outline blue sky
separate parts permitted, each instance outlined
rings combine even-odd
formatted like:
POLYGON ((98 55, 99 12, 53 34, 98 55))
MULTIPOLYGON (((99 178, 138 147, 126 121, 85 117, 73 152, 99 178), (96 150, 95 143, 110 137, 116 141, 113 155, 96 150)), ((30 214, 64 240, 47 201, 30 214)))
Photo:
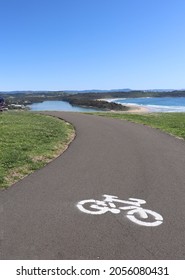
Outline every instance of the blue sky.
POLYGON ((134 89, 181 89, 185 87, 185 0, 179 0, 0 0, 0 91, 19 90, 68 90, 129 88, 134 89))

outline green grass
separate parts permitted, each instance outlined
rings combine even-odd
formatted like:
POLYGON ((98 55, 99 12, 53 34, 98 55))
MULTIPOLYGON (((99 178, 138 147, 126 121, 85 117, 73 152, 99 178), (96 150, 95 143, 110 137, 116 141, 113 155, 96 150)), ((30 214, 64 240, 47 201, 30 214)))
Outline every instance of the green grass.
POLYGON ((150 127, 157 128, 168 133, 181 138, 185 139, 185 113, 169 113, 139 114, 134 114, 114 113, 94 113, 97 115, 109 117, 114 118, 123 119, 137 123, 139 123, 150 126, 150 127))
POLYGON ((9 186, 35 170, 44 166, 44 165, 63 152, 74 136, 74 128, 69 124, 56 118, 49 116, 25 112, 0 113, 0 187, 3 188, 9 186))

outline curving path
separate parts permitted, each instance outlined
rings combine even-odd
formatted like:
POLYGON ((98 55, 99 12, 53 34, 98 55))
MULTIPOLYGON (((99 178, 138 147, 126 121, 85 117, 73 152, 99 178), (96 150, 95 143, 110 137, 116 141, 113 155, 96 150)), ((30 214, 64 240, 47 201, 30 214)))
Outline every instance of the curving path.
MULTIPOLYGON (((185 142, 151 128, 125 121, 75 113, 53 112, 48 114, 62 118, 73 124, 76 129, 76 137, 65 153, 42 169, 30 175, 7 190, 0 192, 0 259, 7 259, 154 259, 185 259, 185 142), (163 223, 157 226, 143 226, 142 224, 134 222, 130 219, 148 221, 148 225, 152 222, 152 212, 148 212, 148 219, 142 219, 136 214, 126 217, 128 210, 123 210, 118 215, 110 212, 100 215, 92 215, 81 211, 77 206, 77 202, 90 199, 102 200, 104 194, 117 196, 121 200, 127 200, 132 197, 147 201, 143 208, 155 211, 163 217, 163 223)), ((91 211, 98 209, 87 208, 91 211)))

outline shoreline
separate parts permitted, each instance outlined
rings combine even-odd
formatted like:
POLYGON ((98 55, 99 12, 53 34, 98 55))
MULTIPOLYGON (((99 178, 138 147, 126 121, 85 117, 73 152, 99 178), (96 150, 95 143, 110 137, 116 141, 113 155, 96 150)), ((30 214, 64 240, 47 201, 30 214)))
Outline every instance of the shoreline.
MULTIPOLYGON (((111 110, 111 112, 124 113, 149 113, 150 111, 149 109, 143 106, 138 105, 124 104, 120 104, 127 107, 128 109, 127 111, 123 111, 125 110, 121 111, 111 110)), ((97 101, 107 101, 107 103, 109 99, 97 99, 97 101)), ((113 102, 115 101, 110 101, 113 102)))
POLYGON ((143 106, 138 106, 140 105, 136 106, 138 105, 128 105, 129 110, 126 112, 131 113, 148 113, 151 111, 149 109, 143 106))

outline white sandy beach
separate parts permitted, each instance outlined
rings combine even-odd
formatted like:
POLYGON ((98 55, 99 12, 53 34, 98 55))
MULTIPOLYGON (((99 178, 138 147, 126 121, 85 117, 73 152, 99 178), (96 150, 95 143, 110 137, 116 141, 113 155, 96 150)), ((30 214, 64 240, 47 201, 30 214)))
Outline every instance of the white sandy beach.
MULTIPOLYGON (((147 107, 136 105, 134 105, 120 104, 129 108, 129 110, 127 111, 119 111, 111 110, 112 112, 121 113, 148 113, 150 112, 149 109, 145 108, 147 107)), ((110 101, 107 100, 109 99, 96 99, 100 101, 114 102, 114 100, 110 101)))
POLYGON ((150 112, 149 109, 148 109, 145 107, 141 106, 137 105, 139 106, 135 105, 127 105, 125 106, 129 107, 129 111, 126 112, 131 113, 149 113, 150 112))

